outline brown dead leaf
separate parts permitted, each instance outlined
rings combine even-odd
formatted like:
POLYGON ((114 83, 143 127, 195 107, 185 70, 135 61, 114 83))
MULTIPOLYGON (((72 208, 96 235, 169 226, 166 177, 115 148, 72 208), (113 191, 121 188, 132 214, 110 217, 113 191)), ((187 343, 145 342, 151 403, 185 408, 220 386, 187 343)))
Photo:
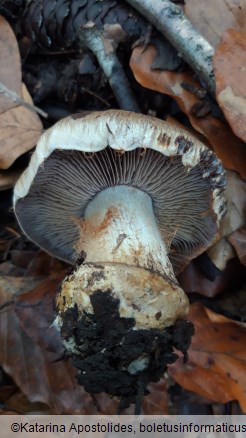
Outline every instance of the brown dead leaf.
POLYGON ((233 323, 217 323, 211 322, 205 310, 198 302, 191 306, 190 320, 195 324, 195 332, 189 352, 189 358, 186 364, 183 363, 181 358, 169 367, 169 371, 173 379, 186 389, 197 393, 202 396, 219 403, 225 403, 232 400, 238 400, 243 411, 246 412, 246 353, 245 349, 246 337, 246 333, 245 329, 233 323))
POLYGON ((14 295, 23 294, 21 293, 29 291, 31 290, 41 283, 43 279, 42 277, 24 277, 5 275, 1 275, 0 280, 0 291, 3 290, 7 293, 14 295))
POLYGON ((233 245, 242 264, 246 265, 246 227, 239 229, 233 233, 228 237, 229 242, 233 245))
POLYGON ((55 318, 55 294, 58 289, 60 283, 66 274, 62 272, 51 275, 48 277, 37 286, 30 291, 16 296, 15 299, 15 311, 18 316, 20 324, 26 333, 28 335, 38 344, 44 348, 57 354, 57 356, 62 356, 64 352, 64 349, 61 337, 57 330, 53 325, 53 322, 55 318))
POLYGON ((11 96, 11 93, 15 93, 24 101, 28 103, 32 102, 31 98, 28 92, 21 82, 21 67, 18 46, 15 36, 10 26, 4 18, 0 17, 0 112, 0 169, 7 169, 18 157, 32 148, 36 143, 42 131, 42 124, 37 114, 24 106, 16 103, 11 96))
POLYGON ((246 184, 244 180, 236 173, 231 171, 227 171, 226 175, 227 179, 227 186, 225 191, 225 195, 227 203, 227 211, 225 216, 222 220, 220 226, 220 236, 225 237, 229 235, 238 229, 245 225, 246 211, 246 184))
POLYGON ((216 313, 210 309, 209 308, 205 308, 206 314, 207 312, 208 317, 212 323, 227 323, 231 324, 232 323, 240 326, 244 328, 246 328, 246 324, 245 322, 237 321, 231 319, 221 314, 216 313))
POLYGON ((27 397, 26 397, 19 391, 17 391, 6 400, 4 401, 4 405, 5 409, 12 410, 15 414, 19 414, 23 415, 26 414, 30 415, 33 414, 38 415, 47 414, 51 414, 53 413, 49 411, 49 406, 39 402, 35 402, 33 403, 29 401, 27 397))
MULTIPOLYGON (((12 29, 8 23, 4 18, 0 16, 0 57, 1 61, 0 66, 0 81, 9 89, 13 91, 19 95, 21 95, 21 63, 17 40, 14 33, 12 29)), ((2 93, 0 93, 0 114, 12 108, 18 105, 12 101, 2 93)))
MULTIPOLYGON (((61 360, 57 362, 57 354, 45 351, 21 328, 19 319, 12 306, 3 307, 4 303, 14 300, 12 288, 10 285, 7 291, 5 287, 0 288, 0 306, 2 306, 0 313, 0 363, 5 372, 11 376, 23 393, 33 403, 40 402, 49 405, 53 412, 58 414, 63 413, 84 414, 89 413, 87 409, 91 402, 91 397, 77 384, 75 376, 75 371, 68 360, 61 360)), ((58 287, 59 280, 56 285, 50 282, 50 287, 58 287)), ((39 317, 41 321, 44 315, 39 317)))
POLYGON ((157 383, 152 383, 148 385, 148 389, 150 392, 150 394, 144 398, 142 406, 142 415, 162 415, 169 414, 169 408, 168 406, 169 396, 168 396, 166 380, 163 378, 157 383))
POLYGON ((207 254, 208 256, 216 267, 221 271, 225 269, 227 262, 231 259, 235 257, 235 252, 232 246, 229 241, 225 238, 222 238, 219 242, 214 245, 207 250, 207 254))
POLYGON ((225 195, 227 202, 227 212, 221 222, 220 227, 219 241, 206 252, 217 268, 221 270, 225 268, 227 261, 234 257, 236 254, 235 250, 228 236, 235 232, 239 228, 243 227, 245 223, 246 211, 246 184, 244 180, 242 180, 238 174, 232 171, 226 171, 227 181, 227 186, 225 191, 225 195))
MULTIPOLYGON (((36 252, 35 256, 33 256, 30 262, 26 265, 26 269, 25 276, 49 276, 54 274, 58 274, 60 273, 65 276, 65 270, 67 269, 67 265, 63 262, 51 256, 42 250, 36 252)), ((21 253, 17 258, 16 253, 11 252, 11 258, 18 266, 17 259, 20 262, 21 253)))
MULTIPOLYGON (((9 277, 10 278, 15 277, 15 278, 19 277, 20 280, 23 280, 24 271, 22 268, 16 267, 11 261, 7 261, 0 264, 0 274, 1 274, 7 277, 8 275, 9 277)), ((1 276, 0 278, 0 284, 1 282, 1 276)))
POLYGON ((26 271, 27 270, 29 266, 35 259, 39 258, 39 252, 34 250, 20 249, 10 249, 8 253, 10 257, 12 263, 16 266, 22 268, 25 272, 25 276, 28 277, 33 275, 34 277, 37 276, 42 276, 49 275, 50 272, 47 269, 47 273, 45 272, 35 272, 34 270, 33 274, 26 271))
POLYGON ((227 28, 232 28, 239 30, 246 29, 246 5, 245 0, 208 0, 204 1, 190 0, 185 0, 185 12, 187 16, 193 24, 201 33, 214 47, 219 43, 221 36, 227 28))
MULTIPOLYGON (((8 275, 10 277, 17 277, 22 275, 22 279, 30 278, 30 277, 43 279, 53 274, 64 273, 67 268, 67 265, 59 260, 51 256, 42 250, 12 249, 12 246, 16 245, 16 242, 19 241, 20 248, 22 248, 24 239, 21 241, 21 236, 15 235, 12 240, 9 234, 7 238, 0 241, 0 247, 4 252, 9 259, 7 262, 0 264, 0 274, 8 275), (1 248, 2 243, 3 249, 1 248)), ((27 292, 30 288, 23 290, 27 292)), ((11 228, 7 227, 10 233, 11 228)), ((6 260, 6 257, 2 258, 6 260)))
MULTIPOLYGON (((8 169, 18 157, 34 147, 42 131, 42 124, 37 114, 22 106, 18 106, 0 114, 0 169, 8 169)), ((1 78, 1 72, 0 74, 0 80, 1 78)))
POLYGON ((213 62, 216 84, 216 94, 217 100, 224 114, 234 133, 243 140, 246 141, 246 57, 246 31, 240 32, 233 29, 228 29, 223 35, 222 39, 216 50, 213 60, 213 62))
POLYGON ((141 85, 152 90, 158 91, 173 97, 181 109, 188 117, 194 129, 204 136, 209 141, 218 157, 220 158, 225 168, 235 170, 240 173, 246 179, 246 149, 244 144, 240 139, 236 137, 227 124, 209 114, 203 117, 197 117, 193 112, 194 105, 202 101, 198 98, 201 85, 194 78, 192 74, 166 71, 151 70, 151 66, 156 54, 156 50, 152 45, 143 52, 141 47, 134 48, 131 58, 130 63, 131 68, 136 79, 141 85))

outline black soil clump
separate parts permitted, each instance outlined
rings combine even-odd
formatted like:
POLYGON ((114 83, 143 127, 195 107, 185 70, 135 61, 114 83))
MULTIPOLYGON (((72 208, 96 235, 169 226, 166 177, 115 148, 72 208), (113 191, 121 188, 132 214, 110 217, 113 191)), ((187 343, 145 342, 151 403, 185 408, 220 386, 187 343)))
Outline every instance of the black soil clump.
POLYGON ((77 370, 77 377, 79 384, 83 385, 86 391, 93 393, 105 392, 111 395, 120 397, 125 406, 137 402, 140 392, 144 395, 148 394, 147 386, 150 381, 157 382, 162 376, 168 364, 175 362, 177 356, 174 352, 174 347, 183 352, 185 360, 194 329, 192 323, 185 321, 179 321, 174 325, 162 331, 154 329, 134 329, 135 323, 134 318, 122 318, 119 314, 119 299, 114 298, 110 291, 96 291, 90 298, 94 314, 85 314, 79 319, 77 307, 67 310, 63 316, 63 325, 61 331, 62 336, 66 341, 73 339, 77 352, 72 354, 72 361, 77 370))

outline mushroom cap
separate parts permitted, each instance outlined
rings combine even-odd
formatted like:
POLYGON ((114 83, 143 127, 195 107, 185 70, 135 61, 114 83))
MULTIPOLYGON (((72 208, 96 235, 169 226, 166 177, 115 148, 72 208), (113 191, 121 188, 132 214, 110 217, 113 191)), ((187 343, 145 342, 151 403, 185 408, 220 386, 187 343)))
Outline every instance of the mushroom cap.
POLYGON ((146 192, 151 196, 154 210, 163 240, 168 241, 170 259, 177 273, 182 268, 193 258, 205 250, 216 236, 220 219, 225 213, 226 205, 223 193, 226 182, 223 167, 212 151, 187 132, 156 118, 120 110, 111 110, 103 112, 95 112, 84 115, 78 114, 62 119, 41 136, 29 165, 16 184, 14 191, 14 209, 21 228, 30 239, 54 256, 72 264, 77 258, 76 244, 80 233, 77 220, 82 219, 88 202, 100 191, 108 187, 119 185, 131 185, 146 192))

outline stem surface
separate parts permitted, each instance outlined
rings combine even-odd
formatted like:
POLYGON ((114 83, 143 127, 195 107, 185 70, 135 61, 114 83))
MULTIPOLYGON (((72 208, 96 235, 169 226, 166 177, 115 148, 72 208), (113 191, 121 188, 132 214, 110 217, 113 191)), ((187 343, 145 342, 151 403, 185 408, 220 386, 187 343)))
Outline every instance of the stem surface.
POLYGON ((166 245, 162 238, 154 215, 151 197, 146 193, 136 188, 125 186, 118 186, 108 188, 100 192, 91 200, 86 209, 85 214, 85 219, 82 223, 81 237, 78 250, 83 250, 86 254, 85 262, 102 263, 120 263, 143 268, 160 274, 176 282, 172 267, 168 257, 166 245))

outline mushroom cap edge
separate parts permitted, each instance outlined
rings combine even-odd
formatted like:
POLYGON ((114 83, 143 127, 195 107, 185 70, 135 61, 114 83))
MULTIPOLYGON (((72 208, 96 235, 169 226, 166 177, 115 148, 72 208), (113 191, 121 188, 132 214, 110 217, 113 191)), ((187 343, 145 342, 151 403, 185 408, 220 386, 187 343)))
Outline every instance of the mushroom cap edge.
MULTIPOLYGON (((20 177, 15 186, 13 199, 14 207, 17 201, 27 195, 31 185, 39 168, 55 149, 64 150, 74 150, 92 153, 102 150, 108 146, 117 150, 129 151, 139 148, 150 148, 170 157, 178 154, 182 154, 182 163, 187 168, 191 168, 198 164, 204 151, 208 156, 212 156, 213 152, 209 150, 206 146, 193 136, 185 131, 159 119, 149 116, 121 110, 108 110, 100 112, 93 112, 80 117, 79 115, 70 116, 63 119, 58 122, 41 135, 36 148, 31 158, 29 165, 20 177)), ((225 178, 223 169, 221 165, 221 174, 215 176, 213 183, 213 210, 216 216, 218 224, 225 211, 225 199, 221 192, 219 185, 222 178, 225 178)), ((202 177, 208 177, 207 172, 202 177)))

